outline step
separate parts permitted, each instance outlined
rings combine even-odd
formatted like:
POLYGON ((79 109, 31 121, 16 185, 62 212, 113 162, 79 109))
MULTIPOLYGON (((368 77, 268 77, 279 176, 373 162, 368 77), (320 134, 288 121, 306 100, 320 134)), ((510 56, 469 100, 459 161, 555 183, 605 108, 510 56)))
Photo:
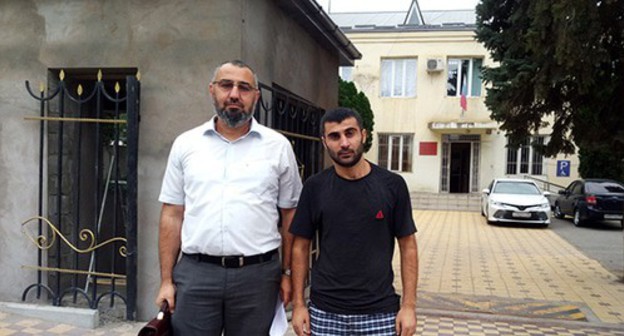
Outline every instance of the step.
POLYGON ((432 193, 412 192, 410 196, 413 209, 432 210, 466 211, 471 211, 476 212, 480 211, 481 201, 480 194, 460 194, 438 193, 432 193))

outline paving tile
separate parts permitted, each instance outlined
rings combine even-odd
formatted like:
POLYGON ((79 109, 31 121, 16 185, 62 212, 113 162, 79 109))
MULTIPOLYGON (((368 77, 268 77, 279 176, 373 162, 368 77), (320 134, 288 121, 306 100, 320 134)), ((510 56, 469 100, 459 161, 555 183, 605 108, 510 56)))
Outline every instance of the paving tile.
POLYGON ((441 292, 471 295, 482 295, 486 293, 502 298, 531 298, 541 300, 584 302, 600 322, 615 323, 624 323, 624 317, 608 307, 620 306, 624 299, 621 283, 617 282, 617 277, 606 270, 597 262, 588 258, 553 232, 546 229, 524 228, 487 225, 479 213, 469 212, 426 211, 416 210, 414 214, 418 229, 417 235, 421 265, 427 265, 427 281, 419 284, 419 291, 441 292), (459 262, 461 266, 453 268, 459 262), (588 285, 579 287, 579 283, 588 285))
MULTIPOLYGON (((480 319, 457 314, 453 317, 422 313, 418 315, 417 335, 442 336, 486 336, 501 335, 528 336, 547 335, 570 336, 624 336, 624 284, 617 282, 617 277, 607 271, 596 261, 589 259, 553 232, 545 229, 488 226, 478 212, 454 212, 434 210, 416 210, 414 216, 419 230, 417 234, 420 258, 419 309, 425 309, 427 295, 432 295, 438 305, 446 301, 454 311, 468 309, 473 312, 485 312, 480 319), (553 313, 552 309, 569 308, 568 314, 578 307, 589 314, 582 314, 593 323, 565 322, 562 316, 539 324, 540 318, 513 318, 501 319, 514 315, 514 308, 525 314, 531 307, 544 310, 535 312, 542 317, 553 313), (517 302, 525 303, 525 307, 512 305, 517 302)), ((127 336, 136 335, 143 322, 109 324, 90 330, 0 312, 0 336, 17 335, 86 335, 127 336)), ((394 263, 396 277, 395 286, 401 288, 397 247, 394 263)), ((286 335, 294 335, 291 329, 286 335)))

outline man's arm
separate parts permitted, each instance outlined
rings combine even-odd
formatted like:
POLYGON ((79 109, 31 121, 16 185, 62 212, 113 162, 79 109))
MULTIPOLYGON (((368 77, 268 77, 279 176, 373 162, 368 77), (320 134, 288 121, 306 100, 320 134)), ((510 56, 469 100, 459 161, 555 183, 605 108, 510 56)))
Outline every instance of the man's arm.
MULTIPOLYGON (((281 218, 281 232, 280 232, 282 239, 282 270, 291 270, 291 257, 293 242, 293 236, 289 231, 296 208, 284 209, 280 208, 281 218)), ((292 287, 291 276, 286 274, 282 274, 280 291, 280 295, 286 307, 290 302, 292 297, 292 287)))
POLYGON ((292 251, 292 271, 293 293, 293 308, 292 321, 293 327, 297 335, 301 336, 310 334, 310 320, 308 311, 305 302, 304 294, 305 286, 305 282, 308 272, 309 262, 310 240, 299 236, 295 236, 292 251))
POLYGON ((416 295, 418 276, 418 250, 415 235, 413 234, 404 237, 398 238, 400 252, 401 270, 401 277, 403 289, 403 298, 400 309, 397 315, 396 326, 397 335, 405 336, 414 334, 416 330, 416 295))
POLYGON ((161 286, 156 301, 156 305, 160 306, 164 300, 168 301, 171 312, 175 309, 175 287, 173 283, 173 269, 177 261, 180 252, 181 240, 181 230, 184 214, 184 206, 164 203, 162 207, 159 230, 159 254, 161 273, 161 286))

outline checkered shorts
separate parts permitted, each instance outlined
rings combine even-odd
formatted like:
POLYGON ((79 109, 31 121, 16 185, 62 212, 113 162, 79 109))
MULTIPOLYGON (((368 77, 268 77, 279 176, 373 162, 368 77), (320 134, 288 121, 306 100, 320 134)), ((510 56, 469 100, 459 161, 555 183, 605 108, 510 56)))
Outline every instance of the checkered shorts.
POLYGON ((310 315, 311 331, 313 336, 335 336, 342 335, 346 336, 361 335, 392 336, 396 336, 396 330, 395 326, 396 318, 396 313, 358 314, 338 314, 322 311, 310 303, 310 315))

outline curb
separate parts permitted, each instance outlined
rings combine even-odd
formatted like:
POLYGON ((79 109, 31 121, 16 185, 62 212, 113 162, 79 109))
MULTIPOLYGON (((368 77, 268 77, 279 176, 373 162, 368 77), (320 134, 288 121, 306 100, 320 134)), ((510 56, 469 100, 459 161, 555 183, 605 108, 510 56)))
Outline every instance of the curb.
POLYGON ((57 322, 88 329, 96 329, 99 325, 99 314, 98 310, 87 309, 83 308, 61 307, 46 305, 42 305, 23 303, 0 302, 0 311, 23 316, 31 318, 35 318, 52 322, 57 322))

